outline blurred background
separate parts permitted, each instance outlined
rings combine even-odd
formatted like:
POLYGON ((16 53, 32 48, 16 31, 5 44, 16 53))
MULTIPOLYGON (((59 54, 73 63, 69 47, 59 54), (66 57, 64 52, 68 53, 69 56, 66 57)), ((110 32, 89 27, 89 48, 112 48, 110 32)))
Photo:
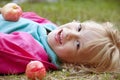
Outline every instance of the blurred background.
POLYGON ((7 3, 10 2, 14 2, 19 4, 25 12, 28 11, 36 12, 39 15, 50 20, 55 23, 59 25, 68 22, 75 20, 79 20, 80 22, 88 20, 94 20, 98 22, 105 22, 109 21, 115 24, 115 26, 119 28, 120 26, 120 0, 0 0, 0 7, 1 7, 7 3))

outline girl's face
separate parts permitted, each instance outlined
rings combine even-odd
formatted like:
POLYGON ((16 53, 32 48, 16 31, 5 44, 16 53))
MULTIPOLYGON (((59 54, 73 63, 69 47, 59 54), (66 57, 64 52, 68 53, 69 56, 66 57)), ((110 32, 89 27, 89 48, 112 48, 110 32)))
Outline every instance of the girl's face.
POLYGON ((65 62, 76 63, 80 63, 80 60, 81 62, 84 58, 85 59, 89 58, 89 55, 87 54, 82 54, 82 52, 81 51, 84 45, 92 40, 97 39, 95 38, 100 38, 100 36, 95 29, 103 30, 103 28, 98 24, 96 25, 95 23, 91 22, 90 23, 88 22, 81 23, 77 22, 72 22, 65 24, 59 27, 55 30, 49 33, 48 36, 48 42, 50 46, 59 58, 61 60, 65 62))

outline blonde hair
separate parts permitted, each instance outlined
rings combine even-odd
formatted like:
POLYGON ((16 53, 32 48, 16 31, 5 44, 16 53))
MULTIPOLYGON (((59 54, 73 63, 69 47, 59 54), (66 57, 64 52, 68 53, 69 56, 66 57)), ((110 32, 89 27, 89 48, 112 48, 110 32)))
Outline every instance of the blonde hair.
POLYGON ((105 25, 106 24, 102 25, 105 29, 104 31, 99 34, 102 34, 102 37, 92 41, 89 43, 85 45, 84 50, 91 55, 91 54, 93 55, 94 53, 94 56, 86 63, 84 64, 83 62, 84 69, 89 70, 87 71, 98 72, 112 72, 117 71, 119 70, 120 62, 120 35, 118 30, 114 29, 113 28, 111 24, 108 23, 105 25), (104 32, 104 36, 103 34, 104 32))

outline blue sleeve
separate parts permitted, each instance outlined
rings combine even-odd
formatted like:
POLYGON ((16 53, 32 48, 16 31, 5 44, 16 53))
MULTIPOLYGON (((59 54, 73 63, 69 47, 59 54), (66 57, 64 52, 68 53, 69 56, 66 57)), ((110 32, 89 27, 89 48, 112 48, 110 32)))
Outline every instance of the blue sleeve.
POLYGON ((4 20, 2 16, 0 14, 0 32, 9 33, 16 31, 20 31, 29 32, 30 29, 33 29, 37 27, 36 23, 35 25, 34 22, 23 18, 20 18, 17 22, 13 22, 4 20))
MULTIPOLYGON (((26 32, 30 34, 37 40, 39 40, 39 34, 42 33, 40 32, 44 30, 40 30, 39 27, 43 26, 41 25, 40 25, 37 23, 27 19, 21 18, 20 17, 19 21, 15 22, 7 21, 6 22, 0 14, 0 32, 7 33, 18 32, 16 31, 26 32)), ((45 30, 44 31, 45 33, 45 30)))

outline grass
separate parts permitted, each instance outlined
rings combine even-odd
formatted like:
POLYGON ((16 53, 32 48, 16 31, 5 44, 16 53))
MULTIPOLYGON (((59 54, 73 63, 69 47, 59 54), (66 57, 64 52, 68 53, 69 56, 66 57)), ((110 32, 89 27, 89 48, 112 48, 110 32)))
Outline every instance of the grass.
MULTIPOLYGON (((115 24, 115 25, 119 30, 120 28, 120 8, 119 10, 120 1, 118 0, 60 0, 56 3, 51 3, 41 2, 31 3, 29 2, 20 4, 21 8, 22 6, 23 11, 33 11, 37 13, 39 15, 46 18, 59 25, 63 24, 67 22, 69 22, 73 20, 78 20, 82 22, 83 21, 90 20, 94 20, 98 22, 105 22, 109 21, 115 24)), ((73 68, 67 69, 69 70, 63 69, 62 71, 58 71, 48 72, 44 80, 120 80, 120 74, 111 74, 107 73, 99 74, 94 74, 82 72, 81 70, 79 71, 74 72, 73 68)), ((19 75, 15 75, 5 76, 0 76, 0 80, 27 80, 26 76, 23 74, 19 75)), ((0 6, 2 6, 7 3, 4 1, 3 1, 0 4, 0 6)))
MULTIPOLYGON (((120 74, 112 74, 106 73, 100 74, 96 74, 81 72, 72 73, 74 72, 71 73, 70 71, 54 71, 52 72, 48 72, 46 76, 43 80, 120 80, 120 74)), ((20 75, 12 75, 4 76, 0 76, 0 80, 28 80, 26 76, 24 75, 26 74, 22 74, 20 75)))
MULTIPOLYGON (((89 20, 94 20, 100 22, 104 22, 108 21, 112 22, 118 26, 120 23, 119 24, 120 19, 120 15, 119 17, 120 12, 119 5, 120 5, 120 1, 118 0, 59 0, 59 2, 55 3, 50 3, 40 2, 32 3, 34 2, 30 3, 31 2, 27 3, 20 4, 21 8, 22 6, 23 11, 33 11, 40 15, 41 16, 46 18, 52 21, 57 24, 61 24, 74 20, 78 20, 82 21, 89 20)), ((2 5, 1 6, 5 4, 5 1, 2 5)))
POLYGON ((82 21, 89 20, 93 20, 101 22, 104 22, 109 21, 114 23, 118 25, 119 25, 120 18, 119 13, 120 15, 120 11, 119 7, 120 1, 114 0, 61 0, 57 3, 32 3, 26 4, 26 3, 21 5, 24 11, 33 11, 37 13, 41 16, 47 18, 57 24, 61 24, 74 20, 78 20, 82 21))

